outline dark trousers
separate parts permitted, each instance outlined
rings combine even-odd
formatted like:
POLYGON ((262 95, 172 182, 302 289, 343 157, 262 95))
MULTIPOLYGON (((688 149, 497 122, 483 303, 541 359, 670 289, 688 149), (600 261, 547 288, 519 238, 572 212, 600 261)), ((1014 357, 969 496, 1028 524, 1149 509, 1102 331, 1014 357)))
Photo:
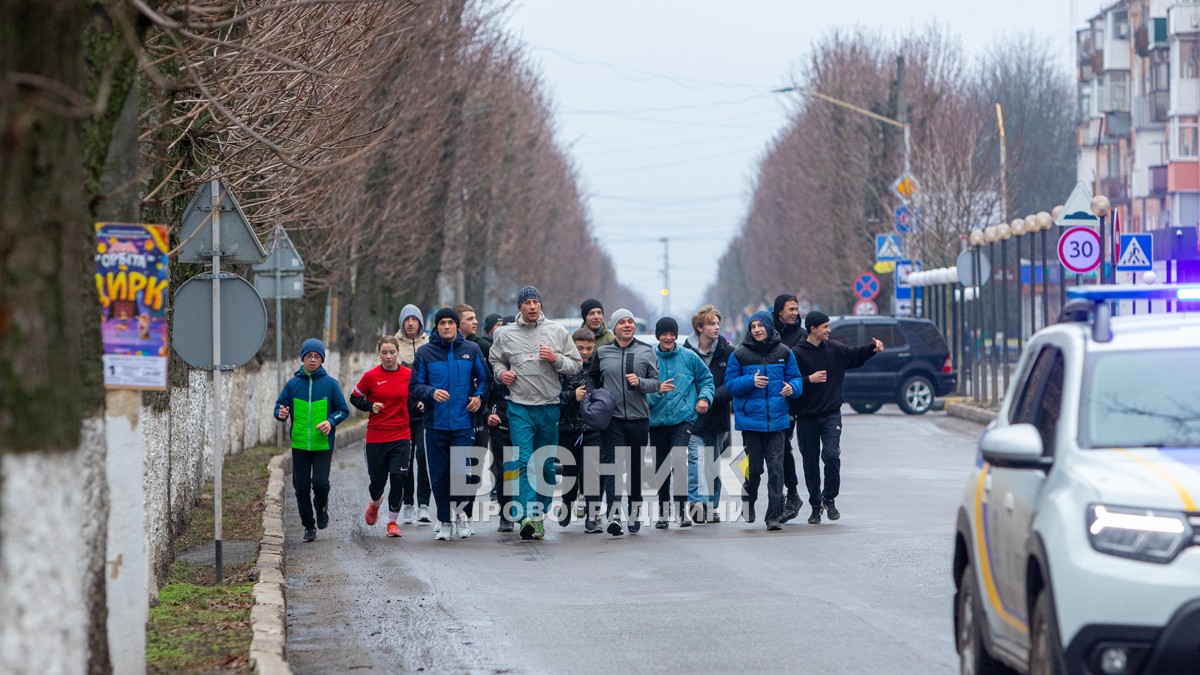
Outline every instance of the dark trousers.
POLYGON ((836 498, 840 490, 840 436, 842 425, 840 411, 825 416, 797 417, 797 437, 802 457, 805 481, 809 494, 810 504, 816 506, 836 498), (824 467, 824 490, 822 486, 820 466, 823 461, 824 467))
MULTIPOLYGON (((684 422, 670 426, 652 426, 649 431, 650 441, 655 449, 655 468, 656 478, 662 481, 657 490, 660 513, 660 518, 665 519, 670 517, 671 492, 675 493, 674 501, 682 505, 687 502, 687 448, 691 434, 691 422, 684 422), (669 462, 669 467, 665 476, 659 475, 663 466, 669 462)), ((681 505, 680 513, 684 513, 681 505)))
POLYGON ((306 528, 315 527, 314 506, 318 513, 327 509, 330 486, 329 479, 331 466, 332 450, 311 451, 292 448, 292 480, 302 525, 306 528))
POLYGON ((454 522, 454 513, 465 506, 470 497, 466 490, 464 475, 467 469, 466 465, 468 450, 474 442, 474 433, 472 429, 452 430, 439 430, 430 428, 426 430, 426 450, 430 475, 432 492, 436 507, 438 523, 454 522), (452 477, 453 471, 459 473, 457 480, 452 477), (461 489, 454 489, 454 483, 461 484, 461 489))
MULTIPOLYGON (((642 504, 641 475, 645 449, 648 443, 649 427, 649 419, 639 419, 627 420, 614 417, 607 428, 602 432, 600 458, 601 464, 612 464, 615 460, 617 447, 628 448, 629 493, 627 499, 631 515, 633 506, 642 504)), ((599 482, 602 495, 607 502, 609 518, 616 517, 615 475, 602 475, 599 482)), ((588 497, 588 511, 592 514, 592 505, 600 502, 601 494, 588 497)))
MULTIPOLYGON (((464 511, 468 517, 472 517, 474 513, 474 505, 479 499, 479 486, 482 482, 482 477, 473 475, 480 472, 473 468, 479 464, 479 460, 471 461, 472 475, 468 477, 468 484, 471 490, 470 495, 464 509, 464 511)), ((474 439, 475 447, 490 450, 490 437, 489 428, 485 425, 474 430, 474 439)), ((495 474, 495 466, 494 462, 490 473, 495 474)))
POLYGON ((743 431, 743 440, 749 459, 749 473, 745 488, 746 500, 752 503, 756 500, 762 475, 765 467, 767 473, 768 505, 764 520, 768 523, 779 520, 782 512, 783 486, 782 470, 783 466, 784 431, 766 432, 743 431))
POLYGON ((402 482, 402 501, 404 505, 414 506, 414 496, 417 505, 428 506, 431 493, 430 475, 428 470, 424 426, 423 419, 410 420, 411 447, 412 453, 410 458, 409 467, 416 466, 416 471, 409 471, 409 475, 402 482), (416 488, 414 493, 414 479, 416 483, 416 488))
POLYGON ((583 490, 585 456, 584 447, 599 447, 601 443, 601 432, 591 429, 580 432, 563 431, 560 427, 559 438, 560 448, 566 451, 572 458, 573 462, 562 461, 561 481, 570 481, 568 487, 564 490, 562 499, 565 506, 570 507, 583 490))
POLYGON ((390 488, 388 492, 388 504, 390 512, 399 512, 402 502, 403 485, 408 476, 412 454, 412 444, 408 439, 381 443, 366 443, 365 448, 365 455, 369 480, 369 492, 372 503, 379 501, 390 478, 390 488))
POLYGON ((799 479, 795 457, 791 440, 796 431, 796 417, 791 417, 788 431, 786 431, 783 461, 783 470, 784 484, 788 495, 798 495, 799 479))
MULTIPOLYGON (((492 457, 492 470, 497 498, 499 503, 501 519, 511 522, 515 522, 515 518, 511 511, 512 496, 511 490, 508 486, 508 479, 506 461, 514 461, 510 458, 506 459, 505 448, 510 445, 510 440, 506 431, 494 427, 489 429, 489 447, 492 457)), ((515 466, 512 470, 514 480, 516 471, 515 466)))

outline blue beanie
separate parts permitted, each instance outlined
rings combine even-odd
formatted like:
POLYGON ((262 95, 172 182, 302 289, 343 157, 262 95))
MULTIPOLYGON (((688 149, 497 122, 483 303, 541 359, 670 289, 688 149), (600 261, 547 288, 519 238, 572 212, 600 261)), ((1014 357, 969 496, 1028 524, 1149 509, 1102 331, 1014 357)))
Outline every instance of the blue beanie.
POLYGON ((326 350, 325 346, 321 340, 314 338, 309 338, 304 341, 301 348, 301 360, 309 353, 314 352, 318 353, 324 362, 326 356, 326 350))
POLYGON ((518 291, 517 302, 519 308, 526 300, 535 299, 541 302, 542 297, 538 289, 532 286, 525 286, 518 291))

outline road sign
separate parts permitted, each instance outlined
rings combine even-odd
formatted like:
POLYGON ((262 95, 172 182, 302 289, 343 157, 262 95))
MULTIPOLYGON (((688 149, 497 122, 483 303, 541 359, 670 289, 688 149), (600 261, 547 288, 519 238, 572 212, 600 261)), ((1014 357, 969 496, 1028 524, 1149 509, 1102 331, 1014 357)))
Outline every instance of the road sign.
POLYGON ((1058 256, 1061 263, 1066 269, 1077 274, 1086 274, 1099 267, 1101 256, 1101 246, 1099 233, 1089 227, 1078 226, 1069 228, 1061 235, 1058 247, 1058 256))
POLYGON ((291 272, 278 274, 278 286, 275 273, 262 273, 254 275, 253 284, 260 297, 264 299, 298 299, 304 297, 304 275, 300 273, 291 272))
POLYGON ((877 273, 882 274, 889 274, 895 271, 895 261, 881 261, 874 264, 872 269, 877 273))
POLYGON ((922 270, 922 262, 919 260, 902 260, 896 262, 894 283, 896 287, 909 287, 908 278, 911 273, 922 270))
POLYGON ((219 183, 220 203, 220 244, 223 263, 257 263, 263 260, 267 254, 250 226, 246 217, 225 181, 206 180, 198 188, 183 215, 180 230, 179 262, 210 263, 213 255, 211 218, 212 208, 212 186, 214 182, 219 183))
POLYGON ((905 173, 892 182, 891 189, 894 194, 907 204, 920 190, 920 185, 914 176, 910 173, 905 173))
POLYGON ((862 298, 855 302, 853 309, 853 314, 857 316, 872 316, 878 314, 878 308, 875 302, 870 299, 862 298))
MULTIPOLYGON (((235 274, 220 278, 220 332, 222 369, 244 365, 257 353, 265 336, 267 321, 265 306, 252 284, 235 274)), ((213 324, 212 279, 210 274, 196 276, 184 282, 174 296, 171 347, 190 365, 197 368, 211 368, 213 359, 213 324)))
POLYGON ((880 288, 880 283, 878 277, 869 272, 864 272, 857 277, 854 282, 855 294, 859 299, 871 299, 878 295, 880 288))
POLYGON ((956 265, 960 284, 964 286, 986 285, 990 282, 991 273, 990 264, 986 257, 981 254, 979 256, 979 274, 976 274, 975 265, 975 254, 970 250, 965 250, 957 257, 956 265))
POLYGON ((897 232, 902 233, 907 233, 911 231, 912 227, 912 214, 907 205, 902 205, 894 208, 894 221, 897 232))
POLYGON ((812 307, 810 302, 806 300, 798 300, 798 311, 801 316, 806 315, 811 311, 812 307))
POLYGON ((911 316, 913 313, 913 303, 912 299, 905 299, 897 298, 894 303, 894 314, 897 316, 911 316))
POLYGON ((875 251, 876 249, 876 261, 897 261, 904 258, 903 249, 903 242, 900 234, 878 234, 876 238, 875 251))
POLYGON ((1055 221, 1056 225, 1064 227, 1084 226, 1095 227, 1099 226, 1099 218, 1091 212, 1091 205, 1092 195, 1085 184, 1080 181, 1074 189, 1064 205, 1063 210, 1055 221))
POLYGON ((1143 234, 1120 234, 1120 246, 1121 254, 1116 266, 1116 271, 1129 272, 1150 271, 1153 266, 1153 251, 1152 234, 1147 233, 1143 234))
POLYGON ((273 272, 277 270, 284 272, 301 272, 305 270, 305 266, 292 241, 283 226, 277 226, 272 232, 266 248, 270 253, 264 261, 253 266, 252 269, 257 272, 273 272))

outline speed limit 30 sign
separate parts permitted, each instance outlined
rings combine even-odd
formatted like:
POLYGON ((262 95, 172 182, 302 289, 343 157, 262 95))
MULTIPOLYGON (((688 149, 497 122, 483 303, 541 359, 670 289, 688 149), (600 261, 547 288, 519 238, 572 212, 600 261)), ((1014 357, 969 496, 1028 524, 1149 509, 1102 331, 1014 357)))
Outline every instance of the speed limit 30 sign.
POLYGON ((1099 265, 1102 251, 1098 232, 1088 227, 1076 226, 1068 229, 1061 235, 1058 245, 1058 256, 1061 263, 1066 269, 1077 274, 1086 274, 1096 269, 1099 265))

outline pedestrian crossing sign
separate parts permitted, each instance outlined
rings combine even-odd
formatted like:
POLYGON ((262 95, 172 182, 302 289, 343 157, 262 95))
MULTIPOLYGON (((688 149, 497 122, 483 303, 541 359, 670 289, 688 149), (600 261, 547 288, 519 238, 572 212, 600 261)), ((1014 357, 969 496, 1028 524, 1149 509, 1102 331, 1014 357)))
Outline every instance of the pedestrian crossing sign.
POLYGON ((1141 234, 1120 234, 1120 248, 1121 254, 1116 266, 1116 271, 1127 272, 1152 271, 1153 255, 1152 234, 1145 233, 1141 234))
POLYGON ((876 244, 875 246, 877 262, 888 261, 897 261, 904 258, 903 249, 903 243, 900 234, 880 234, 876 236, 876 244))

